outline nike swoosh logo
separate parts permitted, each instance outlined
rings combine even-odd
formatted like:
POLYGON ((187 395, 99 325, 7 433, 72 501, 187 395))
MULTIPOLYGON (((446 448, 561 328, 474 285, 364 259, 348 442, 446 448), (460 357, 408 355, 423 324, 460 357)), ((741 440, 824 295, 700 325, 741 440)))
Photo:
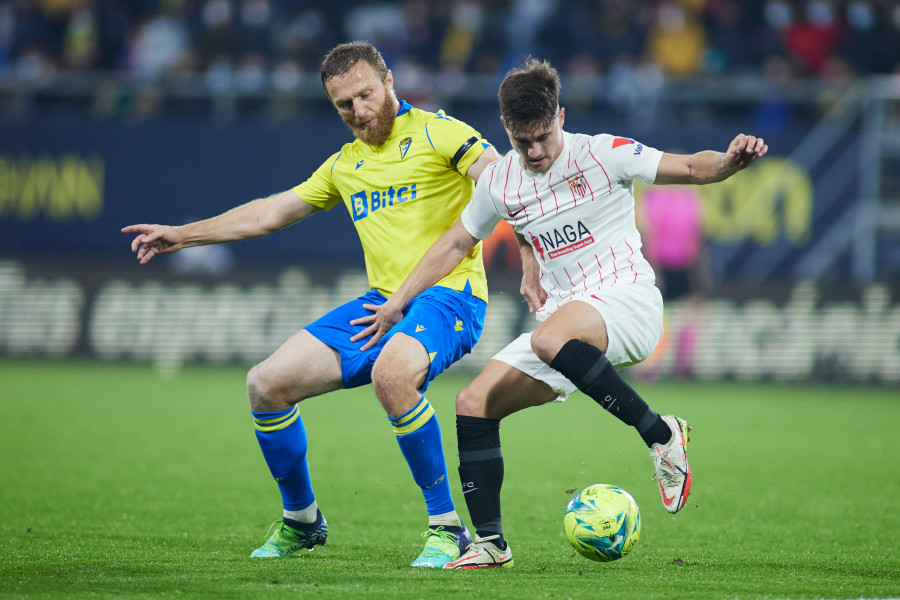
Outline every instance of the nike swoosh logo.
POLYGON ((361 167, 364 162, 364 160, 361 160, 356 163, 356 170, 357 170, 361 167))
POLYGON ((419 325, 417 325, 415 331, 416 332, 424 331, 426 328, 426 327, 419 325))
MULTIPOLYGON (((661 493, 663 504, 667 507, 673 504, 676 500, 676 495, 670 496, 672 497, 667 496, 662 482, 658 481, 661 493)), ((671 466, 680 472, 686 475, 686 471, 683 470, 677 467, 669 461, 664 457, 664 460, 671 466)))
POLYGON ((520 208, 520 209, 514 212, 513 212, 508 209, 508 213, 511 218, 516 218, 516 216, 520 213, 525 210, 524 208, 520 208))
POLYGON ((670 497, 666 496, 665 492, 663 488, 662 484, 660 484, 660 488, 663 502, 665 506, 670 506, 674 501, 675 500, 675 496, 670 497))

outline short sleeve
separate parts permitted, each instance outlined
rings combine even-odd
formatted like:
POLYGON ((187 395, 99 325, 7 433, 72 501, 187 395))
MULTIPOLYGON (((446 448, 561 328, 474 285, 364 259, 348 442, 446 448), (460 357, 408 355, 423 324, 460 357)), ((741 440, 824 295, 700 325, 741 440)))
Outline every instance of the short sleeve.
POLYGON ((501 219, 490 197, 488 178, 480 177, 471 200, 462 213, 460 219, 466 230, 474 237, 480 239, 486 239, 492 234, 494 229, 501 219))
POLYGON ((323 208, 327 211, 339 203, 342 199, 337 189, 334 185, 332 177, 334 166, 343 152, 338 152, 330 157, 304 182, 293 188, 295 194, 304 201, 316 207, 323 208))
POLYGON ((465 123, 447 115, 441 110, 425 123, 426 133, 429 143, 438 154, 446 159, 449 165, 464 175, 470 167, 490 145, 479 132, 465 123))
POLYGON ((659 163, 664 152, 648 146, 634 139, 602 134, 594 137, 591 144, 592 150, 597 149, 603 157, 603 162, 610 170, 610 177, 618 180, 629 181, 638 180, 646 184, 653 184, 656 178, 659 163))

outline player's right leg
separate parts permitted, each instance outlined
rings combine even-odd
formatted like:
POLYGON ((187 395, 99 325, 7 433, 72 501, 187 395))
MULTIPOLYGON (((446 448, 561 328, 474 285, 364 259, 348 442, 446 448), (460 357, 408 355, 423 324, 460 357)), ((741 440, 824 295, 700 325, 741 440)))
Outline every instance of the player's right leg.
MULTIPOLYGON (((559 396, 548 384, 532 377, 506 362, 491 359, 484 369, 457 397, 457 431, 460 462, 459 470, 464 495, 476 535, 468 551, 458 559, 447 564, 445 568, 463 569, 509 567, 513 564, 511 551, 503 536, 500 499, 504 470, 499 433, 499 420, 521 409, 546 403, 559 396)), ((540 365, 536 358, 533 362, 540 365)))
POLYGON ((304 330, 293 336, 268 358, 250 370, 247 380, 247 389, 257 437, 262 453, 281 492, 284 512, 283 519, 275 522, 269 533, 267 542, 250 555, 258 558, 290 556, 302 548, 312 549, 316 545, 324 545, 327 535, 327 524, 315 501, 306 457, 307 439, 297 403, 302 400, 342 388, 341 367, 339 357, 333 349, 304 330))

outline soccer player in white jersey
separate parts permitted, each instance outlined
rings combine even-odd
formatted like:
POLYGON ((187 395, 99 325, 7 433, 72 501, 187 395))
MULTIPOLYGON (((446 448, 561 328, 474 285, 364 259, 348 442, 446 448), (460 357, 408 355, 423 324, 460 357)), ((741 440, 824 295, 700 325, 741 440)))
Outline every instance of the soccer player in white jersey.
POLYGON ((450 491, 439 426, 435 412, 423 394, 430 380, 471 350, 482 332, 488 289, 479 245, 411 303, 406 317, 391 332, 363 350, 349 338, 365 328, 351 321, 368 313, 364 306, 379 304, 392 294, 441 233, 453 225, 471 198, 475 179, 500 154, 472 128, 446 114, 422 111, 395 97, 392 74, 377 50, 368 43, 356 42, 338 45, 323 60, 321 78, 328 97, 356 138, 326 159, 307 180, 290 190, 246 203, 216 217, 178 227, 144 224, 123 227, 124 233, 137 233, 131 244, 142 264, 157 254, 176 252, 184 247, 241 240, 267 234, 344 203, 361 239, 371 291, 310 323, 249 373, 246 385, 258 442, 282 496, 283 516, 271 530, 267 541, 250 556, 257 558, 286 557, 325 543, 328 529, 313 492, 307 461, 307 438, 297 403, 331 391, 372 383, 416 483, 422 491, 429 518, 424 548, 412 567, 439 567, 458 557, 469 546, 470 535, 456 513, 450 491))
POLYGON ((454 226, 441 236, 395 294, 366 319, 372 344, 401 317, 407 300, 442 276, 480 240, 489 236, 501 218, 532 245, 544 294, 523 293, 541 325, 503 348, 456 398, 461 483, 476 535, 469 551, 444 568, 486 568, 512 566, 512 553, 502 534, 500 499, 503 469, 499 432, 500 419, 525 408, 562 399, 579 389, 627 425, 634 427, 649 449, 665 510, 673 514, 683 507, 691 487, 691 473, 685 451, 689 428, 683 418, 657 415, 616 370, 648 358, 661 336, 663 305, 651 267, 641 254, 641 239, 635 225, 633 180, 662 184, 703 184, 723 181, 768 152, 763 139, 741 134, 734 138, 725 153, 706 151, 690 155, 667 154, 624 136, 574 134, 563 130, 565 111, 559 105, 560 80, 556 71, 548 63, 530 59, 523 69, 512 70, 502 82, 498 94, 502 121, 514 149, 482 171, 473 199, 454 226))

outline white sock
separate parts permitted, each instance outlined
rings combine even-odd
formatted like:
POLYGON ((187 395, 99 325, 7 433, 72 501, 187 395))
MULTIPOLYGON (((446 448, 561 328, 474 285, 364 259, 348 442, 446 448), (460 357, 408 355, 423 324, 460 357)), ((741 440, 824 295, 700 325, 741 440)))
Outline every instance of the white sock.
POLYGON ((461 526, 462 524, 455 510, 438 515, 429 515, 429 527, 442 525, 447 526, 461 526))
POLYGON ((316 501, 313 501, 313 503, 304 509, 293 511, 284 510, 283 517, 302 523, 314 523, 317 517, 317 511, 318 507, 316 501))

